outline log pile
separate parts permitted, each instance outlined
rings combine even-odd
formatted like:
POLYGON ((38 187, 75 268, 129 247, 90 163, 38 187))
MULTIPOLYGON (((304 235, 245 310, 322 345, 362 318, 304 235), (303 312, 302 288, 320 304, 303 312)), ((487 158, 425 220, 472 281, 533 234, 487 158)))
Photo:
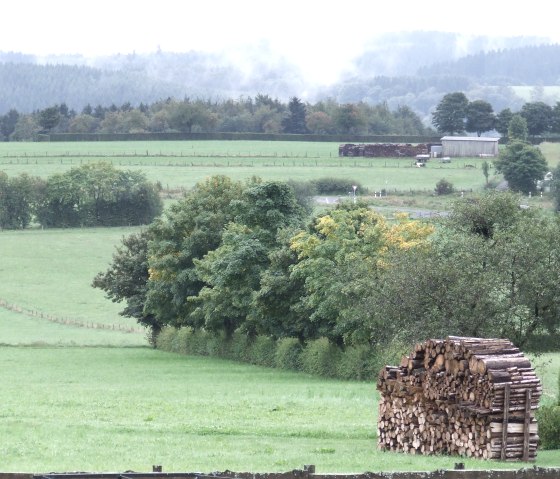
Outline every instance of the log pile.
POLYGON ((339 156, 352 157, 409 157, 413 158, 421 154, 428 154, 428 145, 424 144, 413 145, 411 144, 387 143, 377 143, 373 144, 343 144, 339 146, 339 156))
POLYGON ((542 391, 541 384, 527 358, 509 340, 455 337, 451 336, 446 339, 429 340, 416 346, 408 356, 404 356, 399 366, 387 366, 380 371, 377 386, 381 393, 378 424, 378 448, 418 454, 449 454, 489 459, 516 460, 530 461, 536 458, 538 435, 535 413, 542 391))

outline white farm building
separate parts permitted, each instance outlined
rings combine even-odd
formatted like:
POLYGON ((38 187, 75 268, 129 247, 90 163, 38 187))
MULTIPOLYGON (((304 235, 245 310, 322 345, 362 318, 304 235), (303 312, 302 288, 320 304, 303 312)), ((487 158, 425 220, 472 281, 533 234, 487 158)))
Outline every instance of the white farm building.
POLYGON ((447 157, 493 157, 498 155, 498 144, 499 138, 487 137, 472 137, 446 136, 441 138, 442 148, 442 156, 447 157))

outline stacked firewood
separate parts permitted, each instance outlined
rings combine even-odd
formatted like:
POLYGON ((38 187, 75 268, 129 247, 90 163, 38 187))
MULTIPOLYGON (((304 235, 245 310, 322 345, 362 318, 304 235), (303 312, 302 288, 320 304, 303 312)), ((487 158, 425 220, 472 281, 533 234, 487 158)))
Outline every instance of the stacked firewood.
POLYGON ((535 460, 538 440, 536 420, 534 416, 542 391, 541 384, 527 358, 509 340, 454 337, 445 339, 429 340, 416 346, 408 356, 404 356, 399 366, 387 366, 380 372, 377 387, 381 394, 378 424, 378 444, 380 449, 427 454, 455 454, 464 456, 510 460, 535 460))
POLYGON ((339 146, 339 156, 352 157, 356 157, 360 156, 365 157, 410 157, 412 158, 422 154, 428 154, 428 146, 425 144, 411 145, 413 144, 386 143, 375 143, 373 144, 343 144, 339 146))

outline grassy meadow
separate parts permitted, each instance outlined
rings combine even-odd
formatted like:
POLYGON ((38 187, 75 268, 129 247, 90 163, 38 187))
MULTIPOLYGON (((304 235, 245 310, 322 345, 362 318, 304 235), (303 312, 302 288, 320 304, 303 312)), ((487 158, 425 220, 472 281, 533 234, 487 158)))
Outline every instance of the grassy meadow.
MULTIPOLYGON (((336 381, 209 358, 179 356, 148 348, 144 331, 131 320, 118 315, 123 306, 112 303, 89 285, 97 272, 105 270, 120 239, 138 228, 88 228, 59 230, 0 231, 0 369, 2 373, 0 420, 0 472, 94 471, 149 471, 154 464, 162 464, 165 471, 285 471, 315 463, 318 473, 452 469, 458 457, 428 457, 382 452, 376 450, 377 392, 373 383, 336 381)), ((142 169, 154 181, 187 188, 208 175, 222 173, 242 180, 254 174, 267 179, 306 179, 343 175, 360 180, 367 188, 432 189, 443 173, 458 187, 461 181, 481 189, 484 181, 477 159, 464 160, 476 168, 461 167, 462 159, 445 166, 431 162, 426 169, 410 167, 410 160, 370 160, 338 159, 338 144, 278 142, 179 142, 139 143, 0 143, 0 169, 10 174, 26 173, 45 177, 77 165, 82 161, 109 160, 127 167, 142 169), (169 166, 180 161, 196 163, 200 166, 169 166), (344 168, 336 165, 341 161, 349 162, 344 168), (149 148, 147 157, 138 156, 149 148)), ((560 368, 560 354, 546 354, 532 359, 544 383, 544 402, 554 401, 560 368)), ((467 469, 520 468, 522 464, 465 460, 467 469)), ((560 466, 560 451, 539 451, 536 466, 560 466)), ((417 206, 414 197, 399 196, 392 204, 404 208, 417 206)), ((560 150, 555 144, 545 154, 557 162, 560 150)))
MULTIPOLYGON (((295 180, 306 181, 327 176, 334 176, 358 181, 372 193, 384 189, 391 193, 397 191, 403 193, 414 191, 432 192, 437 182, 444 177, 451 182, 457 190, 478 191, 483 189, 485 181, 481 168, 483 160, 478 158, 457 158, 447 165, 432 159, 425 168, 415 168, 412 159, 378 158, 338 158, 338 143, 324 142, 241 141, 192 141, 133 142, 37 143, 0 143, 0 169, 11 175, 16 175, 24 172, 45 178, 51 175, 88 162, 107 161, 118 167, 143 171, 151 181, 159 181, 165 189, 189 188, 206 177, 217 174, 225 174, 237 180, 258 176, 266 180, 295 180)), ((560 160, 560 145, 550 144, 543 148, 552 169, 560 160)))

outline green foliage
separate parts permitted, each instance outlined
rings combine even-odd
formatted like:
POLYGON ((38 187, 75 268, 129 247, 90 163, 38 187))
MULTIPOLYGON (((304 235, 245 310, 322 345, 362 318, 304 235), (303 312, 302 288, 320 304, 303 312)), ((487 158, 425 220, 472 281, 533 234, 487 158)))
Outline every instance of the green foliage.
POLYGON ((510 190, 521 192, 527 194, 536 192, 537 181, 543 179, 544 175, 548 170, 548 166, 545 157, 539 149, 526 143, 518 141, 514 141, 501 151, 498 159, 494 162, 497 172, 501 172, 508 183, 510 190))
POLYGON ((536 411, 536 416, 538 423, 540 442, 541 448, 546 450, 551 449, 560 449, 560 405, 543 405, 536 411))
POLYGON ((164 215, 153 223, 150 228, 153 239, 149 249, 149 262, 150 274, 145 308, 147 313, 153 314, 164 324, 173 324, 189 326, 196 328, 202 325, 191 315, 195 307, 187 298, 197 296, 204 284, 195 272, 194 260, 202 258, 221 244, 224 227, 234 219, 235 211, 231 204, 233 200, 240 199, 243 190, 241 183, 235 182, 224 176, 214 176, 199 183, 185 197, 165 211, 164 215))
POLYGON ((0 229, 23 229, 29 226, 32 221, 34 213, 43 193, 44 183, 40 178, 31 177, 24 173, 16 177, 9 178, 6 173, 0 170, 0 229))
POLYGON ((380 366, 378 359, 372 352, 371 346, 367 345, 360 345, 356 346, 351 346, 343 350, 340 354, 337 367, 336 377, 354 380, 370 380, 376 377, 380 369, 383 365, 380 366))
POLYGON ((454 188, 452 183, 448 180, 444 178, 442 178, 436 183, 435 192, 438 195, 448 195, 453 193, 454 192, 454 188))
POLYGON ((446 94, 437 106, 432 118, 432 123, 440 133, 446 133, 451 135, 465 131, 465 119, 469 102, 464 93, 460 92, 455 92, 446 94))
POLYGON ((371 292, 371 322, 379 322, 387 326, 390 337, 402 333, 412 341, 429 336, 442 337, 451 334, 480 337, 507 337, 520 347, 524 347, 533 334, 547 332, 554 334, 560 328, 558 302, 560 291, 556 270, 560 262, 560 250, 555 239, 560 233, 560 223, 556 218, 519 208, 514 195, 497 193, 473 202, 463 201, 433 237, 428 248, 410 250, 393 255, 387 259, 388 267, 371 292))
POLYGON ((282 369, 295 370, 301 370, 301 356, 303 349, 302 343, 296 338, 286 337, 278 340, 275 355, 275 367, 282 369))
POLYGON ((471 132, 476 132, 478 137, 480 137, 482 133, 493 130, 496 122, 496 118, 493 111, 492 105, 486 101, 482 100, 474 100, 476 101, 469 102, 466 111, 466 119, 465 130, 471 132))
POLYGON ((552 107, 541 101, 525 103, 521 109, 520 114, 527 122, 527 127, 529 135, 539 135, 550 130, 552 122, 552 107))
POLYGON ((126 301, 126 306, 120 314, 124 316, 135 318, 138 322, 151 330, 150 342, 154 345, 163 324, 152 314, 144 312, 146 298, 149 274, 148 267, 148 243, 152 236, 147 230, 123 238, 121 245, 117 246, 116 251, 113 255, 112 263, 105 273, 98 273, 93 280, 92 286, 105 291, 107 298, 114 302, 126 301))
POLYGON ((334 177, 324 177, 313 181, 312 183, 318 195, 347 195, 353 191, 353 186, 357 186, 356 190, 359 195, 368 192, 359 181, 350 180, 334 177))
POLYGON ((507 136, 509 141, 519 141, 526 142, 528 138, 529 132, 527 124, 527 120, 519 114, 514 114, 516 115, 512 115, 508 124, 507 132, 507 136))
POLYGON ((251 341, 249 353, 249 362, 253 364, 268 367, 275 367, 276 350, 277 344, 272 338, 264 336, 257 336, 251 341))
POLYGON ((113 226, 149 224, 161 211, 162 205, 158 188, 148 182, 143 174, 138 172, 118 170, 107 163, 96 163, 74 168, 65 173, 54 175, 47 180, 44 193, 37 208, 37 219, 43 227, 113 226))
POLYGON ((294 96, 290 100, 288 104, 288 115, 282 122, 283 129, 284 133, 301 134, 307 133, 306 118, 306 107, 300 99, 294 96))
POLYGON ((319 338, 308 343, 301 355, 302 370, 307 373, 324 377, 336 377, 336 365, 338 362, 340 350, 326 338, 319 338))

